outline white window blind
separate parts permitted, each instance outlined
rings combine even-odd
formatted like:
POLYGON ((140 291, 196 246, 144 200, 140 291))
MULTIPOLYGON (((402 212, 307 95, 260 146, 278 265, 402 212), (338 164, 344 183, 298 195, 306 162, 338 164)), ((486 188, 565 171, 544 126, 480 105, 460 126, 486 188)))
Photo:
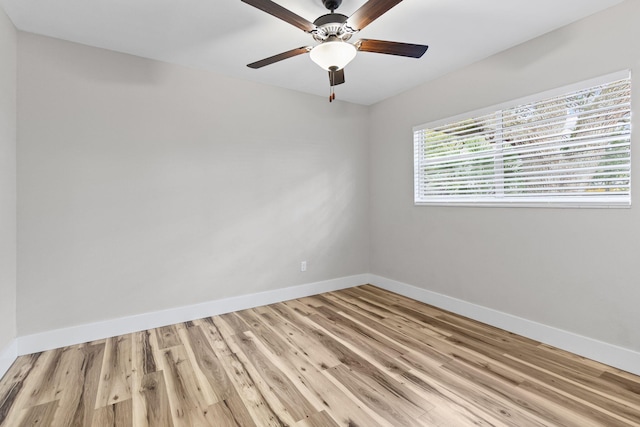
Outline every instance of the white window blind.
POLYGON ((414 128, 414 183, 416 204, 470 205, 584 206, 630 206, 630 146, 631 124, 630 77, 627 71, 624 76, 616 75, 616 79, 563 94, 496 110, 491 112, 414 128))

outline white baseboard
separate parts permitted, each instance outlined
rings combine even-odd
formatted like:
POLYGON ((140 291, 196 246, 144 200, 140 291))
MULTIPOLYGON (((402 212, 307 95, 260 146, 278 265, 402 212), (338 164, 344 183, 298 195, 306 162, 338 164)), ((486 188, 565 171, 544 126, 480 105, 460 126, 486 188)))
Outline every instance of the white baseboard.
POLYGON ((2 378, 16 359, 18 355, 18 344, 16 338, 10 342, 8 346, 0 352, 0 379, 2 378))
POLYGON ((402 295, 473 319, 573 353, 640 376, 640 353, 628 349, 556 328, 522 318, 465 301, 376 275, 370 275, 370 283, 379 287, 402 295))
POLYGON ((64 328, 23 336, 17 338, 17 354, 23 355, 101 339, 211 316, 255 307, 350 287, 361 285, 369 282, 370 275, 362 274, 284 288, 217 300, 191 305, 104 321, 64 328))

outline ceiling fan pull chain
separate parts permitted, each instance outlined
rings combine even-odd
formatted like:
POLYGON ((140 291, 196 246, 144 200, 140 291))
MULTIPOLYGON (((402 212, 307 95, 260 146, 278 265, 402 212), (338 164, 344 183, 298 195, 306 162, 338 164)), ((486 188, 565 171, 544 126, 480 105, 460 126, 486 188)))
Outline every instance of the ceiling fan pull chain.
POLYGON ((336 99, 335 98, 336 73, 338 71, 337 67, 333 66, 334 67, 330 67, 329 71, 330 89, 329 102, 331 102, 336 99))

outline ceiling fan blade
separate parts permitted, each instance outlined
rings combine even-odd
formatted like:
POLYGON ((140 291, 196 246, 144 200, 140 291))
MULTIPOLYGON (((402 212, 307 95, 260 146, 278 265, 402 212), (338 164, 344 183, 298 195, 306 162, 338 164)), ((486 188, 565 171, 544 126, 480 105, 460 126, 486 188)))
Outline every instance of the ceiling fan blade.
POLYGON ((348 18, 347 25, 352 29, 357 31, 361 30, 385 13, 403 0, 370 0, 362 6, 348 18))
POLYGON ((316 26, 312 23, 287 9, 277 4, 270 0, 240 0, 261 10, 297 27, 306 32, 310 32, 316 29, 316 26))
POLYGON ((310 51, 310 47, 302 47, 294 49, 257 61, 247 65, 249 68, 256 69, 290 58, 298 55, 307 53, 310 51))
POLYGON ((422 57, 429 47, 424 45, 405 43, 367 39, 362 39, 355 44, 359 51, 387 54, 407 57, 418 58, 422 57))
POLYGON ((330 70, 329 73, 328 71, 329 75, 330 86, 334 86, 339 85, 345 83, 344 69, 334 71, 330 70))

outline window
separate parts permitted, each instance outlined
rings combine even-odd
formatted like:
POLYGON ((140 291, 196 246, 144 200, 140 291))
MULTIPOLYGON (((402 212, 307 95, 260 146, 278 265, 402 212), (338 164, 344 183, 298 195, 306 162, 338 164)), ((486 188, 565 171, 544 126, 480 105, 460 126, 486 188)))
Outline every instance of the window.
POLYGON ((630 206, 630 135, 631 131, 630 76, 629 71, 564 89, 561 96, 540 95, 532 102, 515 101, 504 107, 490 112, 484 111, 414 128, 414 176, 415 204, 420 205, 485 205, 605 207, 630 206))

